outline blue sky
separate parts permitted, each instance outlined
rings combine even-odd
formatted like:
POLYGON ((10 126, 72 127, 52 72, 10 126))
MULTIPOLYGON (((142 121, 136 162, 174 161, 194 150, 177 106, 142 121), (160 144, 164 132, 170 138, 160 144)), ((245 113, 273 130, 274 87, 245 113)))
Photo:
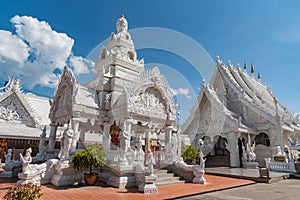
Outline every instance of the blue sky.
MULTIPOLYGON (((39 74, 46 71, 48 65, 61 65, 62 60, 57 59, 52 64, 51 59, 56 56, 62 54, 63 48, 56 51, 56 47, 46 48, 40 46, 39 40, 45 42, 45 37, 30 41, 31 33, 22 31, 24 44, 32 47, 29 51, 29 57, 25 60, 27 56, 25 52, 19 52, 23 57, 18 56, 17 58, 27 63, 24 68, 19 65, 18 70, 10 70, 6 69, 15 66, 17 62, 8 59, 14 59, 16 55, 10 54, 1 48, 5 36, 11 34, 16 35, 16 25, 22 26, 25 19, 14 18, 12 24, 11 19, 16 15, 37 18, 38 22, 46 21, 56 33, 63 33, 67 35, 59 35, 60 40, 51 41, 62 44, 69 50, 65 57, 71 65, 82 64, 88 64, 86 70, 90 70, 89 62, 85 58, 97 45, 107 39, 111 32, 115 31, 115 21, 123 13, 129 23, 129 29, 134 29, 146 27, 160 27, 179 32, 191 38, 203 47, 214 61, 217 54, 225 61, 229 59, 235 64, 245 62, 250 66, 251 60, 256 70, 260 72, 263 81, 269 87, 282 103, 295 113, 300 112, 300 98, 299 85, 300 61, 299 57, 300 49, 300 15, 299 11, 300 1, 278 1, 274 0, 264 1, 253 0, 249 1, 223 1, 219 0, 201 1, 160 1, 156 0, 148 1, 133 0, 129 1, 59 1, 55 0, 35 1, 30 0, 24 1, 11 0, 7 1, 0 0, 0 30, 6 30, 0 34, 0 78, 4 79, 12 71, 23 81, 23 87, 27 87, 36 92, 51 96, 53 89, 48 89, 41 85, 53 86, 57 77, 53 73, 47 83, 39 79, 39 74), (30 53, 41 47, 43 51, 48 53, 46 57, 47 63, 41 72, 37 68, 46 63, 38 55, 45 54, 30 53), (36 78, 26 78, 26 73, 31 75, 37 73, 36 78), (34 59, 41 59, 35 63, 34 59), (33 84, 35 80, 38 85, 33 84)), ((198 95, 201 82, 201 78, 194 66, 183 58, 171 52, 154 49, 142 49, 138 51, 138 58, 144 58, 146 63, 155 63, 159 65, 167 66, 162 70, 166 75, 173 89, 185 89, 190 85, 188 92, 183 90, 180 94, 187 114, 188 107, 192 106, 194 98, 198 95), (183 76, 187 83, 179 82, 168 76, 170 69, 183 76), (192 98, 188 98, 189 94, 192 98)), ((186 50, 187 54, 196 53, 195 49, 186 50)), ((55 34, 49 33, 49 38, 58 36, 55 34)), ((85 72, 81 67, 77 74, 85 72)), ((57 66, 58 73, 63 66, 57 66)))

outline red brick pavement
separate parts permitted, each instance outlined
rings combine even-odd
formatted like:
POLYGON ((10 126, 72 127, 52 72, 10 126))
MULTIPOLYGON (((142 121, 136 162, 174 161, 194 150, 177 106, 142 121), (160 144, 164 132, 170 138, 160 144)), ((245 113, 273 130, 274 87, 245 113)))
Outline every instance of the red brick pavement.
MULTIPOLYGON (((207 181, 207 185, 189 183, 183 184, 178 184, 166 186, 158 186, 158 194, 143 194, 138 192, 136 188, 126 189, 120 189, 107 186, 103 183, 99 183, 95 186, 91 186, 73 187, 56 189, 54 186, 50 185, 42 186, 42 192, 43 194, 40 200, 78 200, 85 199, 90 200, 111 199, 116 200, 120 199, 124 200, 129 199, 141 200, 148 199, 165 199, 196 194, 223 189, 246 185, 255 183, 252 181, 232 178, 209 175, 206 175, 205 177, 207 181)), ((1 199, 11 186, 13 186, 16 180, 4 179, 0 179, 0 197, 1 199)))

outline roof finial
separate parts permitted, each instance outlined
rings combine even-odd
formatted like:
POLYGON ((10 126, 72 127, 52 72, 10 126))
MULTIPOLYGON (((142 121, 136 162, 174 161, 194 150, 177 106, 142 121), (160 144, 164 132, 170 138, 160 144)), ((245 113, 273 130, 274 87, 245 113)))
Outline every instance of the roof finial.
POLYGON ((259 81, 261 77, 259 71, 258 74, 258 79, 259 81))
POLYGON ((248 69, 247 68, 245 60, 244 63, 244 70, 248 69))
POLYGON ((124 18, 124 14, 123 15, 122 13, 121 18, 124 18))
POLYGON ((251 71, 252 75, 254 72, 254 68, 251 61, 251 71))

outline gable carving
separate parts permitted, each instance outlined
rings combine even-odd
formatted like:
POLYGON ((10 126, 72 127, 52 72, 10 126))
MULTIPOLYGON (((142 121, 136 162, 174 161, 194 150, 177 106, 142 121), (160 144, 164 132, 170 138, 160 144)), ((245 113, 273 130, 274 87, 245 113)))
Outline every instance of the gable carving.
POLYGON ((30 116, 30 115, 24 107, 22 103, 20 101, 15 94, 12 94, 1 102, 0 103, 0 120, 3 120, 10 121, 18 123, 18 122, 29 126, 35 126, 35 122, 33 120, 30 116))
POLYGON ((75 78, 71 70, 66 67, 65 67, 62 75, 61 76, 60 81, 54 96, 53 100, 50 100, 50 106, 51 106, 50 110, 49 117, 52 123, 54 123, 58 125, 64 125, 65 123, 69 123, 72 117, 73 105, 74 98, 76 87, 76 83, 75 78))

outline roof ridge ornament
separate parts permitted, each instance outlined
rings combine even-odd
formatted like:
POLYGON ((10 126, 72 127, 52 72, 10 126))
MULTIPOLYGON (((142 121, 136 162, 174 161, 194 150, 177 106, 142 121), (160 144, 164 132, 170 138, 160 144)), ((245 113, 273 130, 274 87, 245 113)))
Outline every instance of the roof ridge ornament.
POLYGON ((255 71, 254 72, 254 68, 251 61, 251 71, 252 75, 255 71))
POLYGON ((116 24, 116 28, 118 32, 118 33, 123 32, 127 32, 128 28, 128 23, 123 14, 122 14, 120 18, 118 19, 117 19, 116 24))

